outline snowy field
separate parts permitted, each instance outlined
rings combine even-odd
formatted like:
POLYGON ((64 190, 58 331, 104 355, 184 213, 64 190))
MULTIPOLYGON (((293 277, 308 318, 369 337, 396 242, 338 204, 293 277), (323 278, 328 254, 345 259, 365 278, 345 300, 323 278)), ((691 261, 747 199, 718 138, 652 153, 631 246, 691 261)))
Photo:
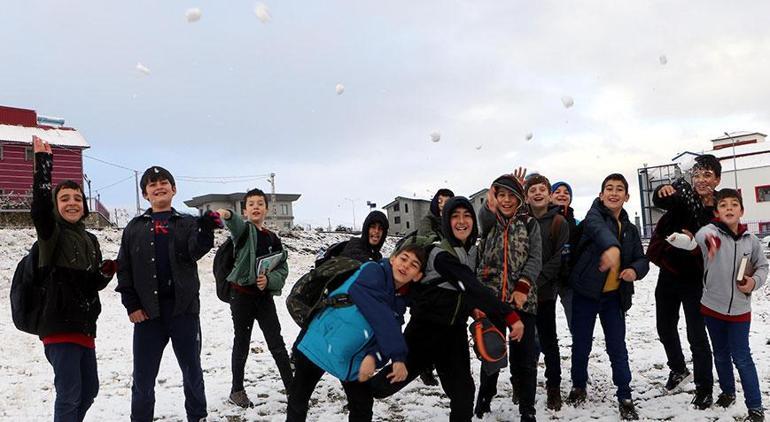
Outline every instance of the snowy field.
MULTIPOLYGON (((199 262, 201 283, 201 315, 203 338, 203 363, 210 421, 283 421, 286 401, 282 385, 260 331, 256 329, 252 337, 252 348, 246 370, 246 391, 256 406, 245 410, 226 403, 230 388, 230 357, 232 330, 229 307, 216 298, 211 267, 214 250, 199 262)), ((52 420, 54 394, 52 369, 44 357, 42 344, 36 337, 17 331, 11 322, 8 297, 10 280, 17 263, 34 240, 34 230, 0 230, 0 300, 3 316, 0 323, 0 420, 17 421, 52 420)), ((657 339, 654 317, 654 289, 658 270, 654 266, 647 278, 637 283, 637 293, 627 319, 627 339, 633 376, 632 387, 641 419, 688 421, 712 420, 729 421, 742 418, 746 413, 740 385, 738 403, 729 409, 693 410, 689 405, 694 387, 691 383, 682 391, 667 395, 663 388, 668 374, 663 349, 657 339)), ((121 303, 113 281, 101 295, 103 310, 98 322, 97 353, 101 391, 87 416, 86 421, 108 421, 127 420, 129 416, 132 354, 132 326, 121 303)), ((617 420, 618 416, 608 360, 604 351, 603 336, 598 324, 589 368, 592 384, 588 386, 589 401, 579 409, 566 406, 559 412, 546 411, 542 362, 539 369, 537 407, 540 420, 617 420)), ((448 420, 448 402, 440 387, 426 387, 417 380, 400 393, 389 399, 375 402, 374 419, 389 421, 448 420)), ((296 279, 310 269, 318 247, 346 238, 340 235, 301 234, 301 238, 283 238, 289 252, 290 272, 284 294, 277 302, 286 344, 291 344, 299 329, 286 312, 284 299, 296 279)), ((184 421, 183 395, 179 370, 169 345, 163 359, 156 389, 156 421, 184 421)), ((768 382, 770 378, 770 346, 766 345, 769 304, 766 289, 755 296, 751 344, 760 379, 765 407, 770 405, 768 382)), ((344 394, 337 380, 327 375, 322 380, 313 397, 309 421, 346 421, 344 394)), ((492 404, 492 413, 484 417, 486 421, 518 421, 518 410, 510 400, 510 386, 506 376, 500 376, 498 396, 492 404)), ((569 338, 563 314, 558 313, 563 378, 562 389, 565 396, 569 389, 569 338)), ((115 258, 119 249, 120 231, 108 230, 97 232, 105 258, 115 258)), ((478 376, 479 362, 473 361, 474 377, 478 376)), ((680 325, 680 335, 686 345, 683 321, 680 325)), ((385 249, 393 246, 390 238, 385 249)))

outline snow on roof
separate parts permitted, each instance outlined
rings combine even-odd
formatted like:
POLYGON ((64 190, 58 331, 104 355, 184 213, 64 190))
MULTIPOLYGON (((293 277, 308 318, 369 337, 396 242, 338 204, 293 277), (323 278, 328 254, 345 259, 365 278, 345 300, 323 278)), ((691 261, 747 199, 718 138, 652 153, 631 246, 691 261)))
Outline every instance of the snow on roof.
POLYGON ((90 147, 83 136, 76 130, 71 128, 37 127, 30 127, 0 124, 0 141, 7 141, 31 144, 33 135, 39 137, 53 145, 77 147, 86 148, 90 147))
POLYGON ((733 171, 736 166, 740 170, 765 167, 770 167, 770 150, 769 152, 746 156, 738 156, 735 160, 735 167, 731 154, 729 158, 725 158, 720 160, 722 167, 722 173, 733 171))

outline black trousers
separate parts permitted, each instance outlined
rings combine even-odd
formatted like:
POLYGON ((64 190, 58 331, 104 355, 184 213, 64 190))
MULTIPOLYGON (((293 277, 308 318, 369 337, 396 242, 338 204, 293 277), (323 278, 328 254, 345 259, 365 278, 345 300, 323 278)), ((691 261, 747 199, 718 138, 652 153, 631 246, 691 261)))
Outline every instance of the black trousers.
MULTIPOLYGON (((308 413, 310 399, 317 384, 325 372, 306 357, 302 352, 297 350, 294 354, 295 364, 295 372, 294 379, 288 391, 287 422, 305 421, 308 413)), ((347 398, 350 422, 367 422, 372 421, 373 413, 372 414, 373 399, 369 383, 351 382, 341 382, 347 398)))
POLYGON ((231 357, 232 373, 232 392, 244 391, 244 371, 249 351, 253 324, 256 319, 263 334, 269 350, 275 361, 284 385, 287 390, 292 381, 292 369, 288 353, 283 339, 281 335, 281 326, 277 315, 273 296, 268 293, 253 295, 244 294, 233 290, 230 303, 234 332, 233 348, 231 357))
MULTIPOLYGON (((537 379, 537 364, 539 356, 537 341, 537 331, 536 316, 525 312, 518 312, 524 327, 524 335, 520 341, 509 341, 509 351, 508 351, 512 385, 519 390, 519 410, 521 415, 536 415, 535 402, 537 379)), ((479 395, 483 397, 492 398, 496 395, 499 372, 487 375, 484 371, 481 371, 480 378, 479 395)), ((507 333, 507 327, 497 326, 503 333, 507 333)))
POLYGON ((561 383, 561 362, 556 323, 556 300, 538 302, 537 313, 537 326, 538 340, 540 352, 544 355, 546 388, 559 388, 561 383))
POLYGON ((667 363, 671 371, 685 372, 686 366, 678 331, 678 325, 681 307, 684 311, 687 335, 692 355, 695 387, 707 391, 711 391, 713 387, 712 354, 705 327, 704 318, 700 312, 700 301, 702 294, 702 285, 699 279, 680 279, 665 270, 661 270, 655 292, 656 300, 656 324, 660 342, 663 344, 668 361, 667 363))
POLYGON ((379 398, 389 397, 402 389, 418 376, 422 371, 435 365, 442 388, 450 400, 450 421, 471 421, 473 416, 473 404, 475 388, 471 372, 467 328, 465 323, 449 326, 413 319, 406 326, 404 333, 409 352, 406 363, 408 374, 407 380, 391 384, 386 376, 393 371, 391 365, 387 366, 370 380, 374 397, 379 398))

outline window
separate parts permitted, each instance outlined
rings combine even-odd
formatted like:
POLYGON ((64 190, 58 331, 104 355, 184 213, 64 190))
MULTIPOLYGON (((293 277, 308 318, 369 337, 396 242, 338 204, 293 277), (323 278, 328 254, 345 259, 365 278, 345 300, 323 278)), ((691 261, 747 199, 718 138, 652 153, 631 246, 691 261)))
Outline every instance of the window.
POLYGON ((284 222, 284 228, 291 228, 291 224, 288 222, 284 222))
POLYGON ((396 216, 394 219, 394 223, 396 224, 400 224, 401 221, 400 216, 396 216))
POLYGON ((281 214, 284 215, 289 215, 289 208, 288 204, 281 204, 281 214))
POLYGON ((394 208, 393 206, 394 212, 399 212, 400 210, 400 203, 397 202, 394 206, 394 208))
POLYGON ((406 228, 409 229, 410 227, 410 222, 408 221, 406 221, 406 228))
POLYGON ((408 203, 405 203, 404 206, 405 211, 403 212, 407 213, 409 212, 408 209, 408 203))
POLYGON ((764 185, 760 186, 756 186, 755 189, 756 202, 770 202, 770 185, 764 185))
POLYGON ((31 147, 26 147, 25 150, 25 161, 33 161, 33 151, 31 147))
POLYGON ((770 233, 770 222, 760 222, 758 226, 758 230, 760 234, 770 233))

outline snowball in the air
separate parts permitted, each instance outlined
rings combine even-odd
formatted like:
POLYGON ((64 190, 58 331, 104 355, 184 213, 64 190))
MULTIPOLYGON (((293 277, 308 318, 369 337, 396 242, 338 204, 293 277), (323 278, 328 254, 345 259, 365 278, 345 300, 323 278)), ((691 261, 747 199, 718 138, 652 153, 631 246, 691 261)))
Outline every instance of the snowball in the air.
POLYGON ((574 105, 574 101, 572 97, 570 96, 563 96, 561 99, 562 103, 565 108, 569 108, 573 106, 574 105))
POLYGON ((198 8, 191 8, 186 10, 185 16, 188 23, 197 22, 201 17, 202 13, 200 9, 198 8))
POLYGON ((343 93, 345 89, 344 85, 340 84, 337 84, 335 88, 336 94, 339 95, 343 94, 343 93))
POLYGON ((436 131, 435 131, 431 133, 430 136, 432 142, 439 142, 441 137, 441 136, 440 132, 436 131))
POLYGON ((532 132, 528 132, 525 136, 526 140, 528 141, 532 139, 533 138, 533 134, 532 132))
POLYGON ((149 68, 148 68, 140 62, 138 62, 135 68, 140 72, 146 75, 149 75, 151 72, 149 68))
POLYGON ((667 63, 667 56, 665 55, 660 55, 659 57, 659 61, 661 65, 666 65, 667 63))
POLYGON ((481 150, 483 146, 484 145, 479 145, 474 149, 479 150, 481 150))
POLYGON ((268 23, 271 19, 270 11, 266 5, 262 3, 258 3, 253 10, 255 14, 262 23, 268 23))

